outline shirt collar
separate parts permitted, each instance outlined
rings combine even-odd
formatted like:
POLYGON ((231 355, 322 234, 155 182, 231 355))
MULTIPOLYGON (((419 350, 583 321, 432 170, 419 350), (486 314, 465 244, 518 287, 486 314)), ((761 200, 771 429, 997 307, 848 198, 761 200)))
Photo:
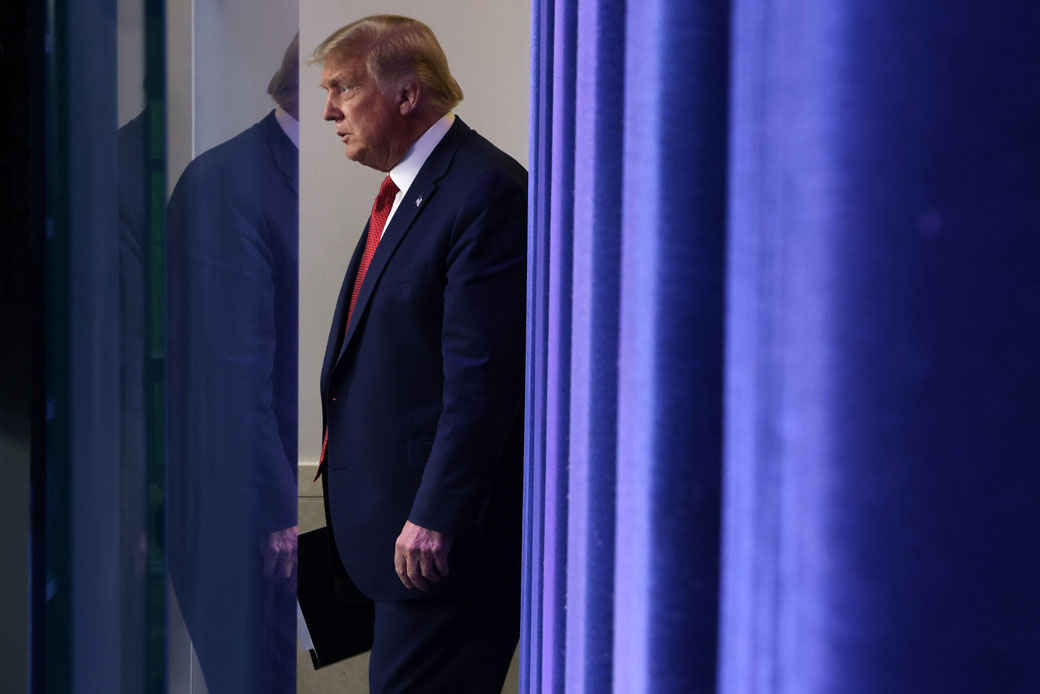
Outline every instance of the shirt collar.
POLYGON ((402 160, 390 170, 389 175, 400 192, 406 192, 414 181, 426 160, 453 125, 455 117, 450 111, 434 123, 427 130, 409 149, 402 160))
POLYGON ((275 110, 275 117, 282 130, 295 146, 299 149, 299 122, 278 105, 275 110))

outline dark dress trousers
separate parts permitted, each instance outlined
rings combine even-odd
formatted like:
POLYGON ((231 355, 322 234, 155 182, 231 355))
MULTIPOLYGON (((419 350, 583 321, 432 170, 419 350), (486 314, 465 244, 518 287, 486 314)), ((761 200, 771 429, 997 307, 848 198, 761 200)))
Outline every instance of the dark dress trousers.
POLYGON ((263 575, 261 545, 269 533, 297 525, 298 153, 271 113, 255 126, 195 158, 180 178, 168 204, 168 314, 169 566, 175 592, 211 692, 289 694, 295 691, 295 594, 263 575))
MULTIPOLYGON (((501 641, 515 645, 518 620, 523 441, 522 425, 525 340, 527 174, 523 167, 456 118, 453 126, 429 156, 387 226, 364 279, 350 326, 345 325, 351 291, 367 233, 362 236, 348 268, 334 317, 321 376, 321 395, 328 440, 325 468, 326 514, 341 561, 358 588, 377 601, 376 643, 372 662, 374 683, 388 652, 414 670, 419 664, 401 655, 421 637, 402 628, 398 644, 380 613, 420 599, 428 602, 422 611, 440 616, 417 618, 432 629, 485 600, 505 608, 501 641), (456 537, 448 558, 451 575, 425 593, 404 588, 394 569, 394 544, 406 521, 456 537)), ((461 625, 463 638, 478 644, 491 636, 461 625)), ((441 686, 429 681, 413 691, 435 691, 441 686)))

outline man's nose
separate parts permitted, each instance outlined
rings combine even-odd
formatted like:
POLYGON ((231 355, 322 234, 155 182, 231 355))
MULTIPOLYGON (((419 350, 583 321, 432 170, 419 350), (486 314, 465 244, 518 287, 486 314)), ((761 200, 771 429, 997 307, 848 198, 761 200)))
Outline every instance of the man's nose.
POLYGON ((329 121, 334 121, 340 119, 341 113, 337 107, 333 103, 331 94, 326 100, 323 115, 324 120, 329 121))

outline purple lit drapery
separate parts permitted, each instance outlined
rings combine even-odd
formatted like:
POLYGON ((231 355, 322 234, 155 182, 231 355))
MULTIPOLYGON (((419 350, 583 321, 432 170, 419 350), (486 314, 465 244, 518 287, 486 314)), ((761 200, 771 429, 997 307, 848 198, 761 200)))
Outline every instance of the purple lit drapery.
POLYGON ((627 19, 623 2, 535 3, 533 45, 531 254, 526 588, 521 691, 546 691, 644 691, 653 684, 687 692, 714 681, 719 540, 723 259, 725 203, 727 17, 725 4, 682 10, 699 21, 698 42, 660 31, 675 22, 674 10, 659 2, 630 7, 627 19), (660 89, 642 89, 638 85, 661 83, 664 57, 674 54, 684 65, 683 73, 660 89), (700 119, 698 129, 675 130, 679 111, 700 119), (661 35, 655 51, 646 51, 640 36, 661 35), (683 164, 696 154, 701 165, 691 170, 683 164))
POLYGON ((1029 691, 1040 690, 1040 544, 1040 441, 1032 432, 1040 418, 1040 140, 1034 125, 1040 121, 1040 5, 1012 2, 996 8, 971 2, 637 1, 535 1, 533 21, 528 444, 522 692, 704 692, 745 693, 1029 691))

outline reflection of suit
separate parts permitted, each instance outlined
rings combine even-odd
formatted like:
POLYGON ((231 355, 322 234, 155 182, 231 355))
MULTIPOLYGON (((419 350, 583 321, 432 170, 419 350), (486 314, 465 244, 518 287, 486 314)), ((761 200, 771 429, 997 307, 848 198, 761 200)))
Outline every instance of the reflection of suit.
POLYGON ((363 235, 350 263, 336 309, 321 376, 321 393, 328 438, 326 461, 327 514, 342 561, 356 584, 369 596, 382 601, 435 596, 467 595, 477 586, 518 585, 520 545, 527 176, 522 167, 456 118, 454 125, 431 153, 387 226, 367 271, 349 328, 343 324, 365 239, 363 235), (449 558, 450 577, 425 593, 405 589, 394 571, 394 543, 406 521, 456 536, 449 558))
POLYGON ((294 692, 295 597, 262 575, 260 544, 268 533, 296 525, 298 223, 297 150, 271 114, 250 129, 199 156, 187 168, 173 192, 168 207, 168 321, 170 570, 177 596, 211 692, 294 692))

